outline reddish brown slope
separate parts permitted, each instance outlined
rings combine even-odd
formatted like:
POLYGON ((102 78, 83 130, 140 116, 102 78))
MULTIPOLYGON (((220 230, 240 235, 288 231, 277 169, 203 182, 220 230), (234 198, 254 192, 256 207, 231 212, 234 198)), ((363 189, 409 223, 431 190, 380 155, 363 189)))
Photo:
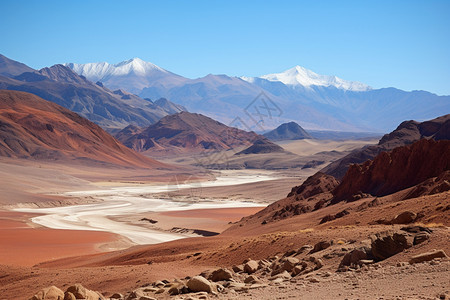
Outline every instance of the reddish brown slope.
POLYGON ((186 112, 182 112, 177 114, 167 116, 163 118, 157 123, 139 131, 134 128, 128 127, 116 134, 116 137, 128 147, 140 152, 158 150, 163 149, 177 151, 195 151, 199 152, 205 150, 226 150, 240 146, 250 146, 255 141, 260 138, 266 140, 264 137, 260 136, 253 132, 248 132, 235 128, 229 127, 208 117, 198 114, 186 112))
POLYGON ((26 158, 60 160, 72 160, 107 163, 123 166, 158 168, 167 167, 166 165, 141 155, 129 149, 112 137, 97 125, 58 105, 28 93, 23 92, 0 90, 0 156, 19 158, 26 158))
POLYGON ((360 192, 367 193, 376 196, 384 196, 416 185, 430 178, 439 176, 445 171, 450 169, 450 141, 446 140, 437 141, 431 140, 423 139, 409 146, 398 147, 390 152, 382 152, 373 160, 368 160, 363 164, 350 166, 340 185, 333 192, 334 198, 331 203, 336 203, 343 200, 349 200, 351 196, 360 192))

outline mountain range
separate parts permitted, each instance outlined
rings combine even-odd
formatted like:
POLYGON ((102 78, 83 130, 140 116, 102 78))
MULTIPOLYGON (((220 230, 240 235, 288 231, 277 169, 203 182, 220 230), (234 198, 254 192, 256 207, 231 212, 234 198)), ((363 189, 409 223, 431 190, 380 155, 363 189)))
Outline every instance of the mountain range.
POLYGON ((414 91, 408 92, 393 88, 374 89, 363 83, 345 80, 334 76, 320 75, 299 66, 289 69, 284 72, 253 77, 232 77, 225 75, 209 75, 195 79, 186 78, 136 58, 114 65, 103 63, 75 64, 71 63, 64 64, 92 81, 101 81, 104 85, 113 89, 120 88, 130 91, 144 98, 158 99, 164 97, 184 106, 189 110, 204 114, 227 124, 232 124, 235 119, 242 120, 249 129, 262 131, 275 128, 281 123, 292 121, 307 129, 343 131, 361 131, 384 132, 392 130, 401 122, 408 119, 422 120, 434 118, 450 110, 450 96, 440 96, 424 91, 414 91), (263 93, 264 99, 257 99, 263 93))
POLYGON ((77 74, 70 69, 62 65, 57 65, 39 70, 34 70, 20 63, 1 56, 0 61, 0 74, 0 89, 15 90, 29 92, 67 108, 81 115, 105 128, 122 128, 130 124, 141 126, 147 126, 156 122, 164 116, 185 110, 185 108, 166 99, 160 99, 154 102, 149 99, 143 99, 126 91, 120 89, 113 91, 105 87, 100 82, 96 84, 77 74))

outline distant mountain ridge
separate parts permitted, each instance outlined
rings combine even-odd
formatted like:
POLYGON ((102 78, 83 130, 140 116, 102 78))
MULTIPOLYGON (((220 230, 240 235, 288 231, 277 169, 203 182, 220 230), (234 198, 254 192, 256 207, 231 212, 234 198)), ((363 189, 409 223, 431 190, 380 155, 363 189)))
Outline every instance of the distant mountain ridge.
MULTIPOLYGON (((79 75, 70 69, 62 65, 56 65, 49 68, 44 68, 38 71, 32 69, 27 67, 26 70, 30 69, 32 71, 27 71, 16 76, 0 76, 0 89, 16 90, 29 92, 45 99, 56 103, 82 115, 92 121, 106 128, 123 128, 130 124, 134 124, 140 126, 147 126, 156 122, 163 117, 171 113, 182 111, 184 108, 167 100, 161 102, 164 107, 122 90, 112 91, 104 87, 100 84, 95 84, 83 76, 79 75)), ((4 57, 4 60, 8 60, 8 65, 14 65, 21 64, 4 57)))
POLYGON ((304 128, 318 130, 381 132, 391 131, 404 119, 430 119, 450 110, 450 96, 439 96, 423 91, 407 92, 393 88, 374 89, 363 83, 345 80, 335 76, 320 75, 310 70, 297 66, 283 72, 254 77, 231 77, 224 75, 208 75, 202 78, 190 79, 175 74, 139 59, 134 59, 114 65, 114 69, 107 63, 93 64, 65 64, 94 82, 101 77, 105 86, 125 89, 141 96, 153 99, 166 98, 174 100, 188 109, 214 118, 228 125, 236 118, 240 118, 250 123, 249 128, 253 130, 265 130, 274 128, 280 124, 293 120, 304 128), (262 91, 283 112, 275 118, 271 117, 263 120, 264 129, 259 129, 246 113, 248 108, 262 91))
POLYGON ((312 139, 311 135, 295 122, 290 122, 288 123, 284 123, 279 126, 275 129, 262 135, 273 141, 290 140, 308 139, 312 139))
POLYGON ((112 89, 124 89, 131 93, 138 94, 145 88, 152 84, 156 81, 164 85, 170 85, 171 80, 175 83, 183 82, 188 79, 170 72, 152 63, 144 61, 138 58, 134 58, 129 60, 121 62, 117 64, 110 64, 106 62, 82 64, 66 63, 64 65, 79 74, 94 82, 100 81, 108 87, 112 89))
MULTIPOLYGON (((358 82, 352 81, 348 81, 335 76, 320 75, 312 71, 300 66, 296 66, 281 73, 277 73, 260 76, 260 78, 265 79, 270 81, 281 82, 287 85, 308 87, 312 86, 316 86, 333 87, 344 90, 357 91, 365 91, 373 89, 365 84, 358 82)), ((240 77, 247 81, 252 81, 252 78, 246 77, 240 77)))

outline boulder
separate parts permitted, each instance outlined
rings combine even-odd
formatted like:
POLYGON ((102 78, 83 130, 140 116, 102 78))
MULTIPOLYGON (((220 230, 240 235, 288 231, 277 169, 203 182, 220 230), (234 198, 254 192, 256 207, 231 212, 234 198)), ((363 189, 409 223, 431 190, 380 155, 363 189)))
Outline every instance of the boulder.
POLYGON ((285 271, 291 272, 295 266, 299 263, 299 259, 292 257, 286 257, 282 266, 282 270, 285 271))
POLYGON ((141 297, 146 296, 142 290, 141 289, 137 289, 137 290, 131 292, 129 296, 125 299, 130 300, 135 300, 140 298, 141 297))
POLYGON ((315 244, 313 249, 309 252, 311 253, 314 253, 325 249, 331 246, 331 243, 327 241, 321 241, 315 244))
POLYGON ((253 260, 249 260, 251 261, 246 262, 244 266, 244 272, 250 274, 251 274, 257 271, 259 266, 257 261, 253 260))
POLYGON ((64 300, 76 300, 76 299, 75 295, 70 292, 65 292, 64 296, 64 300))
POLYGON ((426 232, 419 232, 421 233, 417 233, 414 237, 414 245, 417 245, 428 240, 430 237, 430 235, 426 232))
POLYGON ((410 259, 410 264, 419 263, 432 260, 436 258, 449 258, 443 250, 437 250, 435 251, 429 252, 421 254, 414 256, 410 259))
POLYGON ((225 268, 221 268, 212 272, 210 279, 211 280, 214 282, 221 281, 226 281, 230 280, 233 276, 233 272, 225 268))
POLYGON ((355 249, 348 253, 344 255, 343 259, 341 260, 340 267, 343 266, 351 266, 358 265, 360 261, 360 260, 364 260, 368 258, 368 253, 370 253, 370 249, 369 251, 368 249, 363 247, 364 248, 361 248, 355 249))
POLYGON ((273 281, 279 279, 286 280, 291 279, 292 276, 286 271, 283 272, 269 278, 269 280, 273 281))
POLYGON ((239 273, 244 271, 244 265, 234 265, 232 268, 232 269, 235 273, 239 273))
POLYGON ((169 288, 168 293, 170 295, 176 295, 188 293, 189 291, 187 286, 180 282, 179 283, 175 283, 169 288))
POLYGON ((404 231, 411 233, 416 233, 425 232, 431 234, 432 232, 433 231, 429 228, 421 226, 414 225, 410 225, 408 226, 402 227, 401 230, 404 231))
POLYGON ((409 211, 406 211, 396 216, 391 220, 391 224, 408 224, 414 222, 417 217, 417 214, 409 211))
POLYGON ((188 288, 192 291, 195 292, 206 292, 210 293, 213 291, 211 282, 210 282, 205 278, 201 276, 194 276, 194 277, 190 279, 187 283, 188 288))
POLYGON ((388 232, 376 234, 372 239, 371 248, 373 257, 377 260, 383 260, 396 254, 401 252, 406 249, 412 247, 413 243, 413 237, 410 235, 402 231, 398 231, 394 232, 388 232))
POLYGON ((74 285, 69 287, 66 291, 66 293, 72 293, 75 297, 76 299, 93 300, 104 300, 105 298, 100 294, 94 291, 87 289, 80 284, 76 284, 74 285))
POLYGON ((254 275, 252 275, 248 276, 246 279, 245 277, 244 283, 248 283, 252 284, 261 282, 258 277, 254 275))
POLYGON ((122 299, 125 297, 121 294, 119 293, 115 293, 109 297, 111 298, 109 299, 122 299))
POLYGON ((54 286, 49 286, 51 287, 44 288, 31 298, 29 299, 32 300, 63 300, 64 298, 64 292, 58 288, 54 286))

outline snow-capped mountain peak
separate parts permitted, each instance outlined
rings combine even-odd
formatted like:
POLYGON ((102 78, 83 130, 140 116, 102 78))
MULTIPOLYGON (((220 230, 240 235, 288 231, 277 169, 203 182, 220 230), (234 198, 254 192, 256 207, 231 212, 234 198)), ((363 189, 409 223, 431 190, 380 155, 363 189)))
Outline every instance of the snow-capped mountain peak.
POLYGON ((144 75, 150 72, 157 71, 167 73, 167 71, 154 64, 150 62, 143 61, 142 59, 138 58, 134 58, 114 65, 114 69, 113 74, 116 75, 124 75, 128 74, 132 72, 139 75, 144 75))
MULTIPOLYGON (((281 73, 277 73, 265 75, 261 76, 261 78, 271 81, 278 81, 283 83, 287 85, 296 86, 300 85, 305 87, 318 86, 333 86, 340 89, 355 91, 366 91, 371 89, 371 87, 365 84, 358 82, 352 81, 348 81, 335 76, 324 75, 320 75, 310 70, 298 65, 281 73)), ((245 80, 249 81, 249 78, 242 78, 245 80)))
POLYGON ((144 76, 151 73, 159 72, 164 73, 169 73, 167 71, 154 64, 150 62, 147 62, 139 58, 134 58, 132 59, 115 64, 110 64, 106 62, 94 63, 79 64, 71 63, 65 63, 64 65, 70 68, 77 73, 84 76, 93 81, 102 81, 104 77, 111 76, 121 76, 135 73, 133 74, 144 76))

